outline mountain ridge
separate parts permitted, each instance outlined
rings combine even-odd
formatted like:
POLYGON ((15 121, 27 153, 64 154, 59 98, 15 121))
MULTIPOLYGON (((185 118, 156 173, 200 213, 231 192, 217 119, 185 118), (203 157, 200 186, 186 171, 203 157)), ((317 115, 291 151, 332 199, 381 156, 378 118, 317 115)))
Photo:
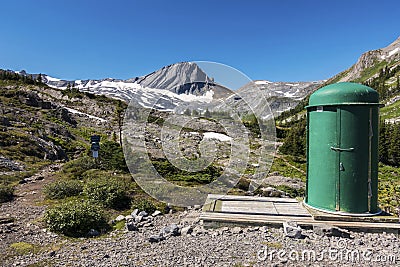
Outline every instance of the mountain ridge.
POLYGON ((377 73, 375 73, 366 79, 362 79, 363 71, 373 68, 377 64, 384 61, 390 64, 394 61, 395 62, 394 66, 398 66, 400 63, 400 36, 397 39, 387 46, 383 48, 368 51, 363 53, 354 64, 347 69, 339 73, 327 81, 330 82, 334 82, 361 81, 363 80, 365 81, 374 77, 376 77, 377 73))

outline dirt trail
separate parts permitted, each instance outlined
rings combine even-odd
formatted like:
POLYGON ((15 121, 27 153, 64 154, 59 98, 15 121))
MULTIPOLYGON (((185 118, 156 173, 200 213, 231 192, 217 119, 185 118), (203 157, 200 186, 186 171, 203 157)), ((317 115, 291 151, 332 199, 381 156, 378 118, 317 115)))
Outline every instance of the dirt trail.
POLYGON ((0 206, 0 241, 0 258, 4 258, 10 251, 10 245, 17 242, 25 242, 39 245, 42 247, 50 242, 52 238, 49 238, 49 233, 45 232, 43 223, 40 219, 44 214, 46 207, 40 203, 44 200, 43 187, 47 184, 55 180, 56 176, 55 172, 62 166, 56 163, 55 165, 50 165, 44 168, 36 174, 28 178, 25 178, 22 183, 17 186, 15 192, 15 198, 10 202, 2 203, 0 206))

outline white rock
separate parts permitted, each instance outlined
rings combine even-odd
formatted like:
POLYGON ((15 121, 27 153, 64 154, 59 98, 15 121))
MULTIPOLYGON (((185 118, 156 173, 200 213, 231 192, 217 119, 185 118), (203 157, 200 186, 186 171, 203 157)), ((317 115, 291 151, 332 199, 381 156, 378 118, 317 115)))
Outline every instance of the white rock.
POLYGON ((116 222, 119 222, 125 220, 125 216, 121 215, 118 215, 115 219, 116 222))
POLYGON ((131 215, 127 215, 126 217, 125 215, 125 220, 128 220, 126 221, 131 220, 135 218, 131 215))
POLYGON ((162 212, 158 210, 157 210, 153 212, 151 216, 155 217, 162 214, 162 212))

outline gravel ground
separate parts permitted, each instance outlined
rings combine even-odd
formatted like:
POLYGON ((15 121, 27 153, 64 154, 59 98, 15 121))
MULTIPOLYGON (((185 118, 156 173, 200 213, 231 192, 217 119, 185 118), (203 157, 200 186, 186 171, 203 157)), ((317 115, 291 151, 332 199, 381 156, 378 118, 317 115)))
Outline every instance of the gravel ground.
POLYGON ((141 228, 137 231, 116 230, 101 237, 73 239, 57 235, 46 230, 40 220, 44 213, 45 206, 35 205, 44 198, 36 189, 42 187, 48 178, 20 186, 16 200, 0 205, 0 218, 16 218, 14 222, 1 222, 0 227, 0 261, 3 266, 344 266, 395 266, 400 264, 400 244, 398 236, 390 233, 364 233, 350 232, 351 238, 321 236, 311 230, 303 230, 303 239, 286 238, 282 228, 256 227, 225 227, 214 229, 205 229, 198 219, 200 211, 192 210, 154 217, 152 226, 141 228), (159 233, 162 228, 173 223, 182 226, 192 225, 193 233, 176 236, 172 236, 158 243, 149 243, 149 237, 159 233), (34 251, 22 254, 17 253, 9 246, 17 242, 27 242, 35 245, 34 251))

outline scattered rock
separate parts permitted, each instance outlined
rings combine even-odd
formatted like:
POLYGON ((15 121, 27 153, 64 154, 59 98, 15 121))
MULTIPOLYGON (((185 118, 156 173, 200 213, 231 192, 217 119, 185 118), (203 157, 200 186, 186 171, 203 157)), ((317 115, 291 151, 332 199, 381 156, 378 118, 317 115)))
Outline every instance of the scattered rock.
POLYGON ((268 231, 268 227, 267 226, 263 226, 258 229, 263 233, 267 233, 268 231))
POLYGON ((165 236, 163 237, 174 236, 178 236, 180 235, 180 231, 179 227, 175 224, 171 224, 171 225, 165 227, 161 230, 160 235, 165 236))
POLYGON ((148 222, 148 223, 143 224, 143 227, 152 227, 153 225, 153 223, 152 222, 148 222))
POLYGON ((196 226, 193 230, 192 234, 190 235, 195 236, 207 233, 207 232, 204 228, 200 226, 196 226))
POLYGON ((192 233, 193 231, 193 227, 191 226, 185 226, 187 227, 183 227, 181 230, 181 235, 187 235, 192 233))
POLYGON ((296 222, 288 221, 287 222, 283 222, 283 227, 285 235, 286 236, 292 238, 299 239, 304 237, 302 234, 302 229, 298 226, 296 222))
POLYGON ((322 236, 326 236, 330 237, 333 236, 346 238, 350 238, 350 233, 346 230, 336 227, 326 224, 320 224, 318 225, 314 225, 313 228, 313 232, 317 235, 322 236))
POLYGON ((231 232, 234 234, 238 234, 243 233, 243 229, 240 227, 236 227, 232 228, 231 232))
POLYGON ((163 240, 165 240, 165 237, 160 235, 154 235, 149 237, 149 242, 152 243, 157 243, 163 240))

